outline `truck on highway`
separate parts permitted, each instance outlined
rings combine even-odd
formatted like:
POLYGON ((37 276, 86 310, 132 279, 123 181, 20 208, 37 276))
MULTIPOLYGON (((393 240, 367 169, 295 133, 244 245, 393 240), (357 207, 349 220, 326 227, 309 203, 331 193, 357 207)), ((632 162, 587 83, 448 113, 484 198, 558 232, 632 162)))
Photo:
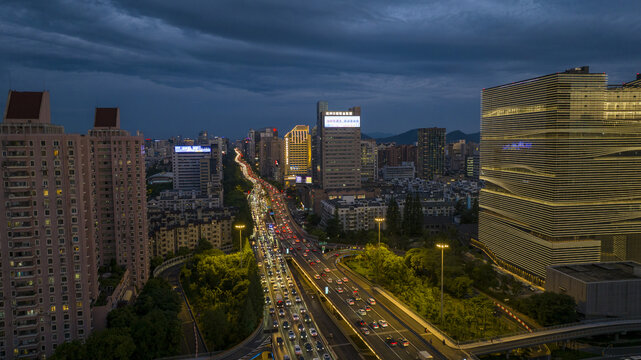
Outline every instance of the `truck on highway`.
POLYGON ((425 351, 420 351, 419 350, 417 359, 420 360, 426 360, 433 359, 433 357, 429 352, 425 351))

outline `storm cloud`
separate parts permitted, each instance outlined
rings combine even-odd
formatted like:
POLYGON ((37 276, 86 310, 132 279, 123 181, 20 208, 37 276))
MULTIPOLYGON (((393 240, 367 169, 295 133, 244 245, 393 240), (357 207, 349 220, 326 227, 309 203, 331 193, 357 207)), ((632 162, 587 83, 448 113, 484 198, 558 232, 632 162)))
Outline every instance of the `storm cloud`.
POLYGON ((514 1, 473 0, 452 2, 422 1, 299 1, 287 0, 175 1, 163 0, 107 1, 42 1, 3 1, 0 5, 0 89, 51 90, 53 121, 73 132, 85 132, 91 125, 95 106, 120 106, 123 127, 132 130, 140 129, 149 137, 195 136, 201 128, 220 136, 241 137, 250 128, 273 126, 287 130, 297 124, 313 124, 316 100, 329 100, 331 109, 341 110, 354 105, 363 106, 363 132, 397 133, 416 127, 439 126, 471 132, 478 131, 480 89, 588 64, 594 72, 607 72, 611 83, 630 81, 641 68, 641 25, 637 19, 641 9, 639 1, 514 1))

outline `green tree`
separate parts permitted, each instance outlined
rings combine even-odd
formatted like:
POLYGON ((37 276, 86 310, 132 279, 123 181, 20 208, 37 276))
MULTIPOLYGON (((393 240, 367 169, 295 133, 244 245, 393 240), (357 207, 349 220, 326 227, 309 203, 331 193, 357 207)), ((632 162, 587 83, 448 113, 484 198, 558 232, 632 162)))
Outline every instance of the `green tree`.
POLYGON ((130 360, 136 349, 136 345, 131 336, 128 329, 115 328, 101 331, 95 332, 87 339, 86 346, 86 354, 88 359, 101 360, 130 360))
POLYGON ((86 348, 82 341, 78 340, 74 340, 70 342, 65 342, 59 345, 50 359, 53 360, 83 360, 87 359, 86 348))
POLYGON ((386 215, 386 228, 388 233, 392 235, 399 235, 400 233, 401 220, 401 216, 399 208, 396 199, 392 197, 388 204, 386 215))
POLYGON ((195 250, 196 253, 200 253, 205 251, 213 249, 213 245, 212 244, 209 240, 202 238, 199 241, 195 250))
POLYGON ((576 311, 576 302, 571 296, 564 294, 560 294, 552 292, 545 292, 532 295, 529 297, 520 301, 517 305, 521 311, 534 318, 541 324, 546 326, 576 322, 578 319, 578 315, 576 311))
POLYGON ((338 211, 336 209, 333 216, 333 217, 327 221, 326 230, 327 235, 330 239, 335 240, 339 238, 341 234, 342 228, 338 215, 338 211))

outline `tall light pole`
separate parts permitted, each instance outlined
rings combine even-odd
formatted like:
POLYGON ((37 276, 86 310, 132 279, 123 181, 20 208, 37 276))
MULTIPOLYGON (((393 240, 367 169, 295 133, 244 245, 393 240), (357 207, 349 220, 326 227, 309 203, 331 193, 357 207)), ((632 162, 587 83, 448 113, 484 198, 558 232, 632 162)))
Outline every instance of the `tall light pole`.
POLYGON ((378 224, 378 245, 380 248, 381 234, 381 223, 386 219, 382 217, 377 217, 373 220, 378 224))
POLYGON ((235 227, 235 229, 239 230, 239 249, 241 261, 241 268, 242 266, 242 261, 243 257, 242 250, 242 231, 245 227, 245 225, 243 224, 237 224, 233 227, 235 227))
POLYGON ((444 293, 444 260, 443 262, 444 254, 444 249, 449 248, 448 244, 439 243, 435 245, 441 249, 441 325, 443 325, 443 313, 444 293))

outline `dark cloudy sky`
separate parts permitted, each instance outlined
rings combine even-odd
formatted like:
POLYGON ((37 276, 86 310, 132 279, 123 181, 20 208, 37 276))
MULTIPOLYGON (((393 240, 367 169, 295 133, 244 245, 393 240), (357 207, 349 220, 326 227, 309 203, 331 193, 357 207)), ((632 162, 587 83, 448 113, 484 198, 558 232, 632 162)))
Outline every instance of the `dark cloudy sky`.
MULTIPOLYGON (((249 128, 272 126, 286 131, 297 124, 314 124, 315 104, 318 99, 328 99, 331 109, 339 111, 358 104, 363 108, 362 128, 364 133, 397 133, 417 127, 439 126, 471 132, 479 130, 479 97, 481 88, 555 72, 580 65, 590 65, 593 72, 607 72, 611 83, 630 81, 641 68, 641 1, 558 1, 501 1, 497 0, 417 1, 387 0, 338 1, 272 0, 170 0, 101 1, 7 0, 0 1, 0 90, 51 90, 53 122, 64 125, 68 132, 86 132, 92 124, 94 106, 120 106, 123 128, 143 131, 146 136, 160 138, 178 134, 194 137, 201 128, 233 139, 244 135, 249 128)), ((0 97, 0 107, 5 107, 6 96, 0 97)))

